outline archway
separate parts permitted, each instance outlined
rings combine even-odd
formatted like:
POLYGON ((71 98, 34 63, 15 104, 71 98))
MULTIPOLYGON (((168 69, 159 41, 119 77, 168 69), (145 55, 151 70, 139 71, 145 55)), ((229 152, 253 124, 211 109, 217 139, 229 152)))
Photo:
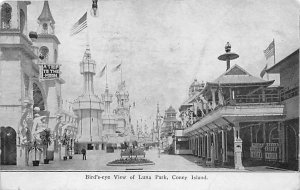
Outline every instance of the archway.
POLYGON ((42 92, 38 85, 35 83, 33 83, 33 99, 34 103, 33 108, 38 107, 41 109, 39 110, 45 110, 45 106, 43 93, 42 92))
POLYGON ((15 130, 11 127, 1 127, 0 130, 0 134, 1 138, 0 142, 1 146, 1 165, 16 165, 16 134, 15 130))

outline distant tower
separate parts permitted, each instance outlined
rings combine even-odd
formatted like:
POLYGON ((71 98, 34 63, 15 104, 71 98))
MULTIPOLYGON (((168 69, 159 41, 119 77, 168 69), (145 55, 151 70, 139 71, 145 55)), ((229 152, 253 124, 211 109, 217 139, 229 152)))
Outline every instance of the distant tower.
POLYGON ((103 132, 103 144, 102 149, 105 149, 106 145, 111 141, 114 141, 116 137, 116 127, 117 123, 115 119, 115 115, 111 113, 110 109, 110 105, 112 102, 112 98, 113 96, 109 91, 107 84, 106 87, 104 94, 100 95, 102 96, 102 101, 104 104, 104 112, 102 116, 103 132))
POLYGON ((205 84, 203 82, 201 83, 198 82, 197 79, 194 79, 193 83, 190 85, 189 90, 189 97, 190 97, 197 93, 198 92, 199 92, 204 88, 205 84))
POLYGON ((76 99, 73 104, 73 109, 77 116, 79 121, 78 126, 78 143, 84 146, 87 146, 88 149, 99 149, 99 146, 102 142, 102 120, 101 115, 103 111, 102 107, 102 103, 98 96, 94 95, 93 78, 95 74, 95 69, 96 65, 94 60, 91 59, 91 55, 89 47, 87 47, 83 57, 83 59, 80 63, 80 72, 83 76, 83 83, 84 81, 83 90, 83 94, 76 99))
POLYGON ((118 89, 116 93, 117 101, 118 104, 116 110, 115 108, 115 112, 118 122, 117 131, 122 134, 126 135, 130 135, 128 133, 130 130, 129 120, 130 116, 130 107, 128 103, 129 101, 129 94, 127 90, 126 91, 125 81, 123 81, 118 85, 118 89))
POLYGON ((227 42, 227 44, 225 46, 225 51, 226 53, 219 56, 218 59, 224 61, 228 62, 227 63, 227 69, 226 69, 227 71, 230 67, 230 60, 233 60, 239 57, 239 55, 233 52, 231 52, 231 46, 229 42, 227 42))

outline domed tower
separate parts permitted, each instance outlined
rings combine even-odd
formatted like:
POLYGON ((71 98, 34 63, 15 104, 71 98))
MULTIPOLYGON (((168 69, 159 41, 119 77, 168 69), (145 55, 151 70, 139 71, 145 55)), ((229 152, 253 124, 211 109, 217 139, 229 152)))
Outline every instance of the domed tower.
POLYGON ((101 115, 103 111, 102 107, 102 103, 99 97, 94 94, 93 79, 95 73, 95 69, 96 65, 95 61, 91 59, 91 54, 88 46, 84 54, 83 59, 80 63, 80 72, 83 76, 84 82, 83 94, 76 99, 73 104, 73 109, 77 116, 79 121, 78 124, 78 142, 81 146, 85 146, 88 149, 98 149, 100 144, 102 143, 102 119, 101 115))
POLYGON ((195 93, 199 92, 204 88, 205 84, 203 82, 201 83, 196 80, 198 79, 194 79, 193 83, 190 85, 189 90, 189 97, 193 96, 195 93))

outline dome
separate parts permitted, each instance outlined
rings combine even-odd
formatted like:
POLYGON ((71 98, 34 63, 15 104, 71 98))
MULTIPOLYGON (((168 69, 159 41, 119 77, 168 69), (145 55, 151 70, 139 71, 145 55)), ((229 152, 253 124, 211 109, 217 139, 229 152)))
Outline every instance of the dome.
POLYGON ((197 92, 199 92, 204 88, 205 84, 203 81, 201 83, 196 80, 198 79, 194 79, 193 83, 190 85, 189 90, 189 96, 191 96, 195 94, 197 92))
POLYGON ((171 106, 164 112, 169 113, 176 113, 176 110, 171 106))

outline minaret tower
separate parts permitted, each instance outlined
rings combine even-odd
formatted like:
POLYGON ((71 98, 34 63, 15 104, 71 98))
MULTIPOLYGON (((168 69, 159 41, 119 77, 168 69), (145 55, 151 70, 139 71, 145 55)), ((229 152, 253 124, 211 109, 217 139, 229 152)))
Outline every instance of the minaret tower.
POLYGON ((105 92, 106 93, 102 94, 102 100, 104 103, 104 114, 106 115, 110 114, 110 104, 112 103, 112 99, 113 95, 109 93, 109 90, 107 84, 106 86, 105 92))
POLYGON ((99 149, 99 147, 102 143, 102 132, 103 134, 102 125, 102 117, 101 117, 103 109, 102 108, 102 103, 99 97, 94 94, 93 79, 95 74, 95 70, 96 64, 94 60, 92 60, 89 46, 87 46, 82 60, 80 63, 80 72, 83 76, 83 94, 76 99, 73 104, 73 109, 77 116, 79 121, 78 126, 78 143, 83 147, 90 149, 99 149))
POLYGON ((117 123, 115 119, 115 115, 111 113, 110 109, 110 105, 112 102, 112 98, 113 96, 109 91, 108 85, 106 83, 106 88, 104 93, 100 96, 102 96, 102 101, 104 104, 104 113, 102 117, 103 131, 102 137, 103 136, 102 140, 103 140, 102 144, 102 149, 106 149, 106 145, 111 141, 115 141, 116 137, 116 127, 117 123))

